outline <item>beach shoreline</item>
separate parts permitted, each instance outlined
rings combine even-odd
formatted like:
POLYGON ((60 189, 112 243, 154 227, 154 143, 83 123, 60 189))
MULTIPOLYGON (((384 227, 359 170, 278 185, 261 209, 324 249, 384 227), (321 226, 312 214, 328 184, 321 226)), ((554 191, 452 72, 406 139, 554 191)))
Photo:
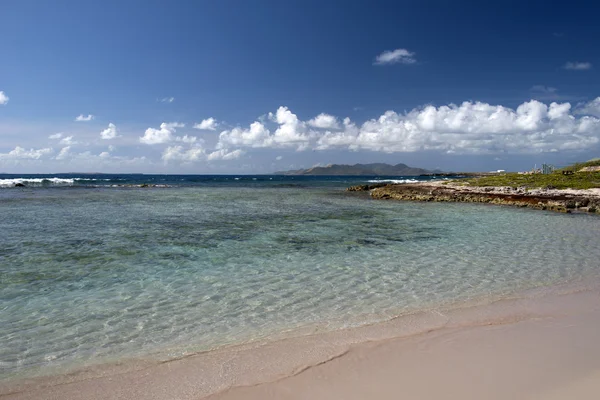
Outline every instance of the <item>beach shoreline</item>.
MULTIPOLYGON (((483 345, 488 339, 495 344, 498 338, 486 334, 486 328, 493 327, 515 331, 515 344, 519 345, 522 336, 523 326, 531 327, 542 339, 547 331, 551 337, 559 330, 560 321, 574 319, 582 331, 600 329, 600 318, 583 319, 582 315, 597 315, 600 311, 600 285, 575 284, 538 288, 481 305, 471 304, 461 308, 433 309, 404 316, 380 323, 342 330, 315 333, 272 341, 228 347, 165 362, 139 362, 84 370, 66 375, 0 383, 0 399, 84 399, 116 398, 139 399, 262 398, 331 398, 345 393, 346 385, 328 387, 327 397, 301 392, 288 396, 282 392, 273 397, 265 396, 265 391, 280 391, 281 387, 304 379, 324 367, 327 372, 333 363, 342 365, 329 372, 336 376, 347 367, 350 374, 363 364, 355 359, 357 354, 368 360, 374 350, 390 346, 390 353, 399 346, 412 354, 424 343, 434 343, 447 335, 476 335, 483 345), (536 325, 540 321, 555 321, 545 331, 536 325)), ((370 376, 362 376, 358 378, 360 385, 386 387, 393 384, 387 377, 381 382, 370 376)), ((403 362, 401 358, 380 360, 382 366, 403 362)), ((581 341, 580 346, 588 346, 591 354, 595 354, 594 343, 581 341)), ((320 382, 311 378, 308 387, 318 387, 320 382)), ((470 352, 469 343, 463 343, 465 353, 470 352)), ((583 372, 572 379, 585 378, 583 372)), ((450 367, 441 365, 440 372, 450 367)))

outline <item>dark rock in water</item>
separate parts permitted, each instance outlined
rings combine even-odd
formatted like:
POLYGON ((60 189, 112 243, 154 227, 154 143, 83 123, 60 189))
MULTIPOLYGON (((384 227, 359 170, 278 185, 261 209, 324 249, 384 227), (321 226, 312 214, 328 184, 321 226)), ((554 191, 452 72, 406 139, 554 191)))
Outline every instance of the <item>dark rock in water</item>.
POLYGON ((139 186, 142 188, 145 188, 150 186, 147 184, 143 184, 139 186))
POLYGON ((26 185, 22 183, 17 183, 16 182, 15 187, 26 187, 26 185))
POLYGON ((350 191, 368 191, 376 188, 383 187, 388 185, 388 183, 377 183, 379 184, 367 185, 358 185, 349 187, 345 190, 350 191))

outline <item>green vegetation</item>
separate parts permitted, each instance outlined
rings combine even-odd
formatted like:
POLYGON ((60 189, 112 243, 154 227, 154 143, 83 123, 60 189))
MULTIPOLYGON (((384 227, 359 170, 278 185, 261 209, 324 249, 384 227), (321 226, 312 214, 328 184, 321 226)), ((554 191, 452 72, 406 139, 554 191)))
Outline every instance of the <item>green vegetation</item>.
POLYGON ((578 171, 583 168, 585 167, 596 166, 600 166, 600 158, 596 158, 588 161, 587 162, 577 163, 574 164, 566 167, 560 170, 559 171, 559 172, 566 171, 578 171))
POLYGON ((452 183, 467 184, 474 186, 509 186, 514 188, 523 187, 530 189, 538 188, 573 189, 579 189, 600 188, 600 171, 590 172, 577 172, 582 168, 590 166, 600 166, 600 159, 595 159, 581 163, 577 163, 554 172, 550 174, 527 174, 507 173, 455 181, 452 183), (562 172, 571 172, 571 174, 566 175, 562 172))

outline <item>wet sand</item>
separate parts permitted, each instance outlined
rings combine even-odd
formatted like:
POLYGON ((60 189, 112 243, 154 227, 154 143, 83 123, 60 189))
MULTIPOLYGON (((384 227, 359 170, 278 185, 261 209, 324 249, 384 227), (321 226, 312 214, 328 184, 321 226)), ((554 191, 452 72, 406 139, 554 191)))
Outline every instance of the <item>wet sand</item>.
POLYGON ((0 399, 203 399, 367 399, 596 399, 600 390, 600 292, 597 286, 583 288, 566 286, 532 291, 520 296, 483 305, 433 310, 401 317, 379 324, 333 332, 306 332, 304 336, 228 348, 161 363, 149 361, 85 370, 67 375, 16 382, 0 383, 0 399))

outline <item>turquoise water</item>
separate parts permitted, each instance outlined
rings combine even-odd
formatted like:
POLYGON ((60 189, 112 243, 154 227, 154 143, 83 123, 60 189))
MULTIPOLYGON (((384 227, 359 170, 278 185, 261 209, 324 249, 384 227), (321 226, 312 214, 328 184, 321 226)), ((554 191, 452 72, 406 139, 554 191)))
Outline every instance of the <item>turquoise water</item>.
POLYGON ((330 330, 373 322, 420 309, 506 295, 528 288, 596 277, 600 274, 600 219, 593 216, 560 214, 483 205, 373 201, 363 193, 344 193, 344 184, 318 184, 314 182, 298 186, 253 185, 153 188, 70 188, 4 189, 0 194, 0 378, 53 373, 75 367, 124 359, 150 357, 164 359, 279 334, 308 326, 318 330, 330 330))

